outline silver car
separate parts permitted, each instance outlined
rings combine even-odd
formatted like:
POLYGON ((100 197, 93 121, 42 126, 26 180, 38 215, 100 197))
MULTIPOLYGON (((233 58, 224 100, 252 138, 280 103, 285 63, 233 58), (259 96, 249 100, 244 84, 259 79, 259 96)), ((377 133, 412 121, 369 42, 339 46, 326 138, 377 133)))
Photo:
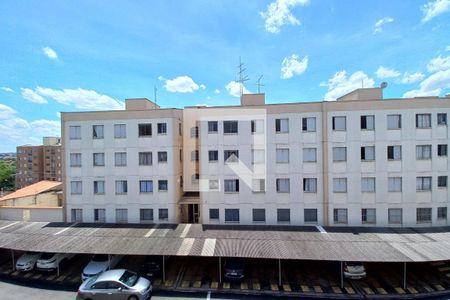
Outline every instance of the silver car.
POLYGON ((110 270, 90 278, 82 283, 77 292, 77 300, 99 300, 106 299, 111 300, 115 299, 132 300, 142 300, 151 298, 152 286, 150 281, 129 270, 121 269, 116 269, 114 270, 110 270))

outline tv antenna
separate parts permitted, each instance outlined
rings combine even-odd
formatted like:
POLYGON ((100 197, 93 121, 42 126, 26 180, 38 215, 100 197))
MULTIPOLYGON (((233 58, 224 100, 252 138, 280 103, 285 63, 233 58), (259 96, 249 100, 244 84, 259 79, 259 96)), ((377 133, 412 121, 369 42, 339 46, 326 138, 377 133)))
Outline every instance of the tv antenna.
POLYGON ((238 65, 239 70, 238 73, 239 79, 235 81, 238 82, 240 85, 240 95, 242 98, 244 87, 244 82, 245 82, 251 79, 246 75, 245 74, 246 68, 244 68, 244 63, 241 62, 241 57, 239 57, 239 67, 238 65))
POLYGON ((155 84, 154 89, 154 99, 156 105, 157 103, 157 88, 155 84))
POLYGON ((261 83, 261 78, 262 80, 263 76, 262 74, 258 79, 256 85, 257 85, 258 93, 260 93, 260 87, 265 85, 261 83))

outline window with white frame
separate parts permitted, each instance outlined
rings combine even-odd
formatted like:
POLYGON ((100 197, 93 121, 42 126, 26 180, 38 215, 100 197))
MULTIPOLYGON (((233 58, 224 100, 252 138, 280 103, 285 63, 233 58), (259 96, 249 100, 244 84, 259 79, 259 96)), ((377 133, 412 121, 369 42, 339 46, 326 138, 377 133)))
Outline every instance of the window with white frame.
POLYGON ((197 126, 195 126, 191 128, 190 131, 190 137, 193 138, 198 138, 199 136, 199 127, 197 126))
POLYGON ((438 220, 447 220, 447 207, 438 207, 437 212, 437 216, 438 220))
POLYGON ((115 124, 114 127, 114 137, 117 138, 126 138, 126 124, 115 124))
POLYGON ((438 187, 441 188, 446 188, 448 184, 448 176, 438 176, 438 187))
POLYGON ((305 117, 307 118, 302 118, 302 131, 305 132, 315 132, 316 130, 316 118, 314 117, 305 117))
POLYGON ((430 176, 422 177, 416 177, 416 190, 419 191, 431 191, 432 185, 432 177, 430 176))
POLYGON ((94 194, 96 195, 100 194, 104 194, 105 192, 105 181, 103 180, 95 180, 97 181, 93 181, 93 186, 94 194))
POLYGON ((401 129, 402 126, 401 121, 401 115, 399 114, 395 114, 391 115, 387 115, 387 128, 388 130, 392 130, 401 129))
POLYGON ((82 222, 82 209, 71 209, 71 221, 74 222, 82 222))
POLYGON ((215 222, 219 221, 219 209, 215 208, 210 208, 209 211, 209 220, 212 221, 217 221, 215 222))
POLYGON ((303 148, 303 162, 316 162, 317 160, 317 149, 315 148, 303 148))
POLYGON ((151 180, 140 180, 139 183, 140 189, 140 193, 152 193, 153 191, 153 181, 151 180))
POLYGON ((158 212, 159 221, 168 221, 168 209, 166 208, 160 208, 158 212))
POLYGON ((388 192, 401 192, 402 190, 402 178, 400 177, 389 177, 388 180, 388 192))
POLYGON ((82 194, 82 181, 71 181, 71 194, 73 195, 77 195, 82 194))
POLYGON ((152 152, 139 152, 139 165, 143 166, 145 165, 150 166, 148 165, 152 165, 152 152))
POLYGON ((275 121, 275 125, 276 133, 288 133, 289 131, 289 119, 285 118, 283 119, 276 119, 275 121))
POLYGON ((115 193, 118 194, 127 194, 127 181, 125 180, 118 180, 116 181, 115 182, 115 193))
POLYGON ((224 192, 227 193, 235 193, 239 192, 239 179, 225 179, 224 182, 224 192))
POLYGON ((82 162, 81 159, 81 153, 71 153, 70 156, 70 166, 73 167, 81 167, 82 162))
POLYGON ((317 178, 303 178, 303 191, 306 193, 316 193, 317 191, 317 178))
POLYGON ((237 223, 240 221, 239 210, 240 209, 225 209, 225 222, 232 222, 237 223))
POLYGON ((432 208, 416 208, 416 222, 419 223, 430 223, 432 220, 432 208))
POLYGON ((345 147, 333 147, 332 151, 333 157, 333 161, 336 162, 346 161, 347 159, 347 148, 345 147))
POLYGON ((168 180, 158 180, 158 191, 168 191, 168 180))
POLYGON ((289 193, 290 191, 290 179, 288 178, 277 178, 276 181, 276 191, 279 193, 289 193))
POLYGON ((265 179, 252 179, 252 191, 255 193, 261 193, 265 192, 265 179))
POLYGON ((365 115, 360 117, 360 123, 361 129, 366 130, 375 130, 375 116, 373 115, 365 115))
POLYGON ((224 134, 238 134, 238 121, 224 121, 223 124, 224 130, 224 134))
POLYGON ((208 121, 208 133, 210 134, 217 133, 218 131, 218 121, 208 121))
POLYGON ((333 117, 332 118, 332 129, 335 131, 346 131, 346 117, 344 116, 335 116, 333 117))
POLYGON ((266 219, 265 209, 261 208, 256 208, 252 210, 252 216, 253 222, 259 223, 263 223, 267 220, 266 219))
POLYGON ((154 218, 153 213, 153 209, 140 209, 140 222, 153 222, 154 218))
POLYGON ((157 132, 159 135, 163 135, 167 134, 167 123, 157 123, 157 132))
POLYGON ((402 146, 398 145, 394 146, 387 146, 387 159, 390 160, 401 160, 402 156, 402 146))
POLYGON ((276 163, 289 163, 289 149, 287 148, 280 148, 276 149, 276 163))
POLYGON ((251 120, 251 133, 254 134, 260 134, 264 133, 264 120, 251 120))
POLYGON ((73 140, 76 139, 81 139, 81 126, 69 126, 69 139, 73 140))
POLYGON ((333 192, 336 193, 346 193, 347 191, 347 178, 333 178, 333 192))
POLYGON ((416 128, 431 128, 431 114, 416 114, 416 128))
POLYGON ((317 209, 313 208, 307 208, 305 209, 304 210, 304 222, 307 223, 317 223, 318 221, 318 216, 317 209))
POLYGON ((104 157, 104 153, 93 153, 93 166, 104 166, 105 164, 104 157))
POLYGON ((260 164, 265 163, 265 150, 263 149, 252 149, 252 164, 260 164))
POLYGON ((145 123, 141 124, 138 124, 138 136, 141 137, 151 137, 152 135, 152 124, 150 123, 145 123))
POLYGON ((127 223, 128 221, 128 209, 116 209, 116 223, 127 223))
POLYGON ((362 177, 361 180, 361 192, 370 193, 374 193, 376 188, 376 182, 375 177, 362 177))
POLYGON ((432 151, 432 146, 430 145, 417 145, 416 148, 416 159, 420 160, 424 160, 431 159, 432 151))
POLYGON ((363 146, 360 151, 361 157, 361 161, 371 161, 375 160, 375 146, 363 146))
POLYGON ((439 144, 437 148, 438 150, 438 156, 442 156, 441 157, 449 155, 448 154, 448 145, 446 144, 439 144))
POLYGON ((363 224, 375 224, 376 222, 376 209, 374 208, 365 208, 361 210, 361 220, 363 224))
POLYGON ((239 151, 237 150, 224 150, 224 162, 227 163, 235 163, 239 161, 239 151))
POLYGON ((116 152, 115 155, 115 166, 126 166, 127 164, 127 153, 125 152, 116 152))
POLYGON ((210 181, 209 179, 209 190, 219 190, 219 180, 215 179, 211 179, 210 181))
POLYGON ((104 209, 100 209, 96 208, 98 209, 94 209, 94 221, 97 222, 104 223, 106 220, 106 210, 104 209))
POLYGON ((218 160, 218 150, 209 150, 208 152, 208 156, 209 162, 217 162, 218 160))
POLYGON ((437 124, 440 125, 447 125, 447 114, 445 113, 438 113, 437 116, 437 124))
POLYGON ((280 223, 289 223, 290 221, 290 209, 283 208, 279 208, 278 210, 277 208, 277 222, 280 223))
POLYGON ((93 125, 92 128, 92 135, 93 139, 103 139, 104 137, 104 125, 93 125))
POLYGON ((402 209, 400 208, 389 208, 388 211, 388 223, 391 224, 402 224, 402 209))
POLYGON ((193 175, 192 173, 191 179, 191 183, 194 184, 198 184, 199 182, 200 177, 199 173, 194 173, 193 175))
POLYGON ((343 208, 335 208, 333 211, 334 223, 337 224, 347 224, 348 222, 348 213, 347 209, 343 208))
POLYGON ((158 163, 167 163, 167 158, 168 160, 167 153, 166 151, 160 151, 162 152, 158 152, 158 163))
POLYGON ((195 150, 191 151, 191 161, 199 161, 199 152, 198 150, 195 150))

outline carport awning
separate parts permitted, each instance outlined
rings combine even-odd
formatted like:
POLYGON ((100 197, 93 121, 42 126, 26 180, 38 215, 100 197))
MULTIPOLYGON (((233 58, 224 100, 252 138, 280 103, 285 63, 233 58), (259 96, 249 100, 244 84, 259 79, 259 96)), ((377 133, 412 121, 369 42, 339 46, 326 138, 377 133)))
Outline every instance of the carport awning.
POLYGON ((22 222, 0 221, 0 248, 29 251, 94 254, 99 253, 130 255, 164 255, 187 256, 238 257, 283 259, 354 261, 403 262, 450 260, 450 227, 416 228, 370 228, 348 227, 325 227, 321 233, 316 227, 278 226, 242 226, 183 224, 154 225, 150 224, 109 224, 22 222))

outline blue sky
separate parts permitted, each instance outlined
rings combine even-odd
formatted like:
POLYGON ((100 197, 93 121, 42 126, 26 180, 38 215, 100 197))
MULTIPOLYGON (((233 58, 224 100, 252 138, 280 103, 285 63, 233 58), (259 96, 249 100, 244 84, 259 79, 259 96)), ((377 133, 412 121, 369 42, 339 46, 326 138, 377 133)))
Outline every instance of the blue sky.
POLYGON ((237 77, 237 67, 240 56, 250 79, 246 84, 246 91, 257 92, 256 81, 261 76, 267 103, 332 100, 362 85, 366 87, 377 86, 383 81, 390 83, 385 92, 386 98, 398 98, 425 95, 444 95, 450 92, 450 0, 400 1, 385 0, 349 1, 326 0, 212 1, 4 1, 0 2, 0 116, 0 152, 15 151, 15 146, 28 143, 39 144, 44 135, 59 135, 59 111, 74 111, 120 109, 125 98, 147 97, 154 99, 154 86, 158 88, 157 101, 163 107, 180 107, 199 104, 216 105, 237 104, 239 87, 234 81, 237 77))

